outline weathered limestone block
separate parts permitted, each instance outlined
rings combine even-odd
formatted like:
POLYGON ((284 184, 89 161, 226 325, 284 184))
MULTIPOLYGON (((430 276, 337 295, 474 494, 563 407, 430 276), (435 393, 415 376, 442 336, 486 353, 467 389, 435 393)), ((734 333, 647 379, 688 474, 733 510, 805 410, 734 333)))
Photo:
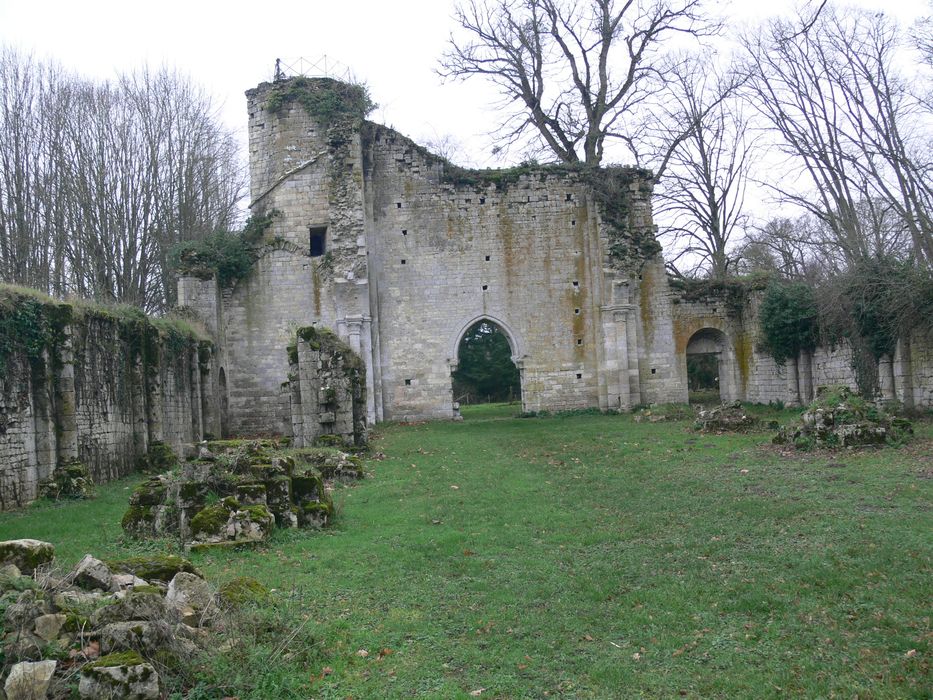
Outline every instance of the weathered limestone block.
POLYGON ((34 573, 36 569, 51 562, 54 556, 54 546, 50 543, 32 539, 19 539, 0 542, 0 565, 12 564, 18 567, 23 574, 29 575, 34 573))
POLYGON ((52 660, 36 662, 21 662, 14 665, 11 670, 4 686, 5 695, 7 700, 43 700, 47 695, 48 688, 58 663, 52 660))
POLYGON ((105 563, 95 558, 91 555, 87 553, 76 566, 72 574, 72 578, 77 585, 83 588, 91 590, 98 589, 105 591, 110 591, 112 584, 112 573, 105 563))
POLYGON ((85 700, 112 700, 117 697, 123 700, 157 700, 161 697, 159 677, 152 665, 146 662, 136 652, 122 652, 105 656, 82 667, 78 690, 80 697, 85 700))
POLYGON ((67 621, 67 615, 59 613, 43 615, 36 618, 34 625, 36 635, 47 642, 50 642, 58 638, 67 621))
POLYGON ((166 619, 168 612, 162 592, 155 588, 138 588, 128 592, 123 598, 110 603, 96 610, 91 616, 91 622, 94 627, 99 627, 110 623, 131 620, 156 621, 166 619))
POLYGON ((158 620, 130 620, 110 623, 100 628, 98 634, 101 654, 108 654, 121 651, 134 651, 148 655, 152 655, 169 645, 172 640, 172 627, 164 621, 158 620))
POLYGON ((202 614, 216 607, 213 588, 201 578, 189 573, 181 572, 174 577, 170 583, 166 595, 166 602, 169 606, 179 610, 190 607, 195 613, 202 614))

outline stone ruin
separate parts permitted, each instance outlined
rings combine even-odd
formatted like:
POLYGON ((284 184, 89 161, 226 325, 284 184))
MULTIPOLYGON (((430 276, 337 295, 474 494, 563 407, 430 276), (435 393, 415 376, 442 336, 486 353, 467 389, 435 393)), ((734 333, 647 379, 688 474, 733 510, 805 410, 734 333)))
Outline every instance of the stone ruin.
POLYGON ((244 590, 256 597, 265 592, 253 579, 234 579, 216 591, 188 561, 180 557, 164 555, 105 562, 87 554, 70 572, 59 576, 53 569, 54 547, 50 543, 25 539, 0 542, 0 607, 3 617, 3 655, 10 668, 4 683, 4 695, 11 700, 75 697, 69 681, 78 674, 78 697, 87 700, 122 698, 153 700, 163 697, 163 686, 158 670, 174 663, 183 663, 207 647, 215 631, 223 628, 223 614, 244 601, 244 590))
POLYGON ((711 408, 704 408, 698 412, 694 427, 698 431, 709 433, 732 432, 741 432, 754 429, 759 425, 759 419, 749 414, 740 401, 734 401, 711 408))
POLYGON ((136 538, 175 536, 194 549, 250 543, 267 539, 275 528, 325 527, 333 515, 333 503, 324 480, 360 478, 363 472, 360 458, 330 447, 315 447, 286 451, 284 440, 215 441, 202 444, 197 459, 180 464, 176 469, 153 477, 138 486, 130 498, 130 505, 122 520, 123 531, 136 538))
POLYGON ((905 419, 893 416, 883 406, 865 400, 843 385, 824 389, 802 415, 798 425, 782 427, 772 441, 776 444, 790 444, 798 449, 825 448, 844 448, 890 444, 899 442, 913 434, 912 424, 905 419))
POLYGON ((325 328, 310 326, 298 329, 294 343, 288 347, 289 375, 282 388, 288 393, 291 417, 293 444, 297 447, 309 446, 322 439, 337 445, 362 447, 367 441, 366 369, 361 358, 331 331, 325 328))

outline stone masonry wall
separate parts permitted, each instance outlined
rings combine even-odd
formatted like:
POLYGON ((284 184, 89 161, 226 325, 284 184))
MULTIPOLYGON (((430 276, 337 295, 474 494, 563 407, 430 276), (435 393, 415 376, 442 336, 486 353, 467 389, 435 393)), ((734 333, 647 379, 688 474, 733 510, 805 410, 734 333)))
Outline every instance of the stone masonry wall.
POLYGON ((57 465, 76 459, 84 463, 97 483, 129 474, 152 441, 161 440, 178 452, 202 436, 202 389, 197 340, 161 334, 144 320, 134 319, 128 322, 104 312, 81 310, 58 329, 58 345, 15 349, 5 357, 0 392, 0 509, 24 505, 36 498, 38 482, 49 475, 57 465))
POLYGON ((458 344, 464 332, 481 317, 493 321, 505 331, 521 373, 524 409, 529 411, 570 409, 597 405, 597 364, 600 254, 597 221, 586 187, 575 176, 536 170, 507 179, 458 183, 444 177, 444 166, 407 139, 386 128, 372 125, 365 155, 367 197, 373 209, 369 234, 370 282, 374 289, 381 348, 381 388, 386 418, 452 418, 451 371, 456 365, 458 344))

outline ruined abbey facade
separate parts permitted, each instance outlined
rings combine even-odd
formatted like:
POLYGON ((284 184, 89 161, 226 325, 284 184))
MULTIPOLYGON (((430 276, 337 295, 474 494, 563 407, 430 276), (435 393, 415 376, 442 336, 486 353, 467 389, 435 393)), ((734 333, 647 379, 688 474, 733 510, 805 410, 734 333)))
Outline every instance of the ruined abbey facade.
MULTIPOLYGON (((574 168, 541 166, 501 171, 470 171, 456 168, 390 128, 359 119, 328 119, 306 101, 332 99, 335 82, 319 78, 266 83, 248 92, 251 211, 271 217, 249 277, 222 288, 213 277, 184 276, 179 283, 179 304, 194 309, 214 336, 217 398, 213 431, 227 434, 288 433, 293 429, 287 348, 301 326, 330 328, 359 355, 366 369, 366 411, 369 422, 456 417, 451 378, 462 336, 478 319, 493 322, 506 333, 520 376, 525 411, 580 409, 626 410, 638 404, 687 401, 687 354, 716 353, 722 398, 762 402, 780 399, 789 404, 808 400, 820 384, 855 383, 846 347, 822 348, 780 368, 757 348, 756 300, 753 294, 739 307, 714 293, 691 297, 670 286, 652 219, 650 174, 637 169, 611 169, 596 176, 574 168)), ((928 343, 917 342, 882 360, 881 377, 885 394, 915 404, 933 404, 933 362, 928 343)))

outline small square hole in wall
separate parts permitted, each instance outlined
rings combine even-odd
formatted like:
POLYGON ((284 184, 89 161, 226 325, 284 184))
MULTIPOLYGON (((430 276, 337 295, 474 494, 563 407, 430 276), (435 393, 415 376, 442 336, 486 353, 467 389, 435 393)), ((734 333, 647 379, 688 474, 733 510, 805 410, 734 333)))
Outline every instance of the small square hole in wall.
POLYGON ((577 339, 576 343, 578 346, 582 346, 583 342, 583 340, 581 339, 577 339))
POLYGON ((407 263, 406 259, 401 259, 401 264, 404 265, 407 263))
POLYGON ((573 283, 572 283, 574 287, 579 287, 579 281, 575 280, 574 279, 573 283))
POLYGON ((482 290, 484 291, 488 290, 488 285, 482 285, 482 290))
POLYGON ((485 261, 490 261, 490 256, 488 255, 485 256, 485 261))
POLYGON ((566 193, 565 197, 565 201, 569 202, 572 201, 573 201, 573 197, 572 193, 566 193))
POLYGON ((485 204, 486 200, 485 197, 480 197, 479 200, 479 204, 485 204))
POLYGON ((581 311, 579 308, 575 308, 574 310, 574 314, 577 315, 579 315, 581 311))
POLYGON ((396 204, 397 208, 398 209, 402 208, 402 204, 401 202, 397 202, 396 204))
POLYGON ((575 226, 576 222, 575 220, 571 220, 571 226, 575 226))
POLYGON ((657 369, 656 368, 652 368, 651 370, 651 374, 653 375, 657 373, 657 369))
POLYGON ((410 386, 412 383, 412 379, 409 378, 404 380, 406 386, 410 386))
POLYGON ((408 231, 404 229, 401 232, 403 236, 407 236, 408 235, 408 231))
POLYGON ((714 314, 717 313, 717 307, 713 307, 712 311, 714 314))
POLYGON ((582 379, 582 373, 576 373, 576 379, 582 379))

